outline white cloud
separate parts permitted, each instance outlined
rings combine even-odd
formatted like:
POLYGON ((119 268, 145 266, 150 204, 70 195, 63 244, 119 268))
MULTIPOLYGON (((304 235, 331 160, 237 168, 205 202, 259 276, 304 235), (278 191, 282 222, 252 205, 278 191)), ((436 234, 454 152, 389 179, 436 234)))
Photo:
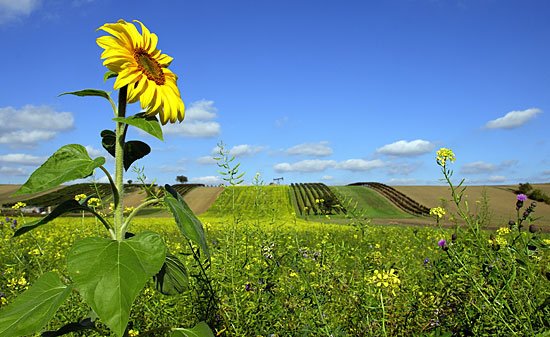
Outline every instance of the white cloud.
POLYGON ((0 144, 8 144, 13 147, 24 146, 32 147, 37 145, 37 143, 50 140, 56 137, 57 132, 70 130, 74 128, 74 118, 70 112, 55 112, 52 108, 45 106, 39 106, 27 105, 18 110, 12 107, 0 108, 0 144))
POLYGON ((317 157, 328 156, 333 154, 332 148, 328 146, 328 142, 325 141, 317 143, 307 143, 294 146, 286 150, 285 153, 288 155, 293 155, 312 156, 317 157))
MULTIPOLYGON (((229 150, 228 154, 229 156, 242 157, 248 157, 254 155, 263 150, 267 148, 263 146, 259 146, 244 144, 241 145, 238 145, 234 146, 229 150)), ((216 156, 220 155, 219 154, 219 150, 220 150, 219 146, 217 146, 212 149, 211 154, 211 155, 216 156)))
POLYGON ((9 22, 23 16, 27 16, 33 11, 39 7, 41 3, 41 0, 0 0, 0 24, 9 22))
POLYGON ((515 159, 511 159, 511 160, 504 161, 499 165, 502 167, 508 167, 513 166, 519 163, 519 161, 515 159))
POLYGON ((201 138, 213 138, 217 136, 221 133, 221 128, 219 123, 211 121, 210 122, 198 121, 188 121, 184 120, 182 123, 168 124, 163 127, 163 135, 171 135, 184 137, 201 138))
POLYGON ((21 168, 7 167, 0 167, 0 172, 2 175, 11 176, 26 176, 28 175, 27 171, 21 168))
POLYGON ((223 179, 219 176, 205 176, 201 177, 197 177, 189 178, 189 183, 196 183, 208 185, 219 185, 223 183, 223 179))
POLYGON ((482 161, 479 161, 475 162, 463 165, 460 171, 461 173, 466 174, 475 174, 490 173, 498 170, 500 168, 499 167, 493 164, 484 162, 482 161))
POLYGON ((550 170, 545 170, 547 171, 543 171, 543 175, 547 175, 550 176, 550 170))
POLYGON ((217 108, 213 106, 214 101, 200 100, 190 104, 190 105, 186 110, 184 122, 178 123, 169 123, 162 127, 163 130, 163 134, 185 137, 208 138, 217 137, 221 132, 221 128, 219 123, 211 120, 217 118, 217 108))
POLYGON ((391 185, 416 185, 421 183, 422 181, 418 179, 412 178, 392 178, 386 182, 386 184, 391 185))
POLYGON ((504 176, 497 175, 495 176, 491 176, 487 178, 475 178, 471 179, 465 178, 465 183, 468 184, 501 184, 506 182, 506 177, 504 176))
POLYGON ((18 147, 25 146, 32 147, 36 146, 38 142, 47 141, 52 139, 56 137, 56 132, 51 131, 37 130, 32 130, 28 131, 24 130, 17 130, 19 131, 8 132, 4 132, 0 137, 0 144, 8 144, 14 147, 18 147))
POLYGON ((11 163, 25 165, 33 166, 36 165, 40 165, 45 162, 47 158, 41 157, 25 154, 18 153, 14 153, 12 154, 0 155, 0 162, 7 163, 11 163))
POLYGON ((489 121, 485 126, 485 128, 490 129, 500 128, 505 129, 511 129, 516 128, 521 126, 531 119, 535 117, 537 114, 542 113, 542 110, 536 108, 533 108, 520 111, 513 111, 509 112, 503 117, 498 118, 494 120, 489 121))
POLYGON ((376 153, 392 157, 409 157, 422 155, 430 152, 434 150, 435 146, 434 144, 428 141, 419 139, 409 142, 405 140, 401 140, 390 144, 384 145, 383 147, 376 149, 376 153))
POLYGON ((172 166, 166 165, 162 165, 158 167, 161 171, 168 172, 183 172, 187 169, 183 167, 172 166))
POLYGON ((63 131, 73 129, 74 125, 74 119, 71 112, 56 112, 51 108, 47 106, 40 106, 26 105, 18 110, 10 106, 4 108, 0 108, 0 129, 6 130, 11 129, 21 129, 30 130, 34 129, 56 131, 63 131))
POLYGON ((334 180, 334 177, 333 176, 325 175, 321 177, 321 180, 326 181, 330 181, 334 180))
POLYGON ((389 168, 388 170, 388 174, 393 175, 407 175, 417 170, 417 169, 423 164, 419 162, 411 164, 412 163, 392 163, 389 168))
POLYGON ((213 158, 215 157, 209 156, 204 156, 197 159, 196 160, 197 163, 201 165, 210 165, 215 164, 218 162, 213 158))
POLYGON ((281 163, 274 165, 274 170, 279 173, 286 172, 320 172, 325 170, 330 167, 334 167, 337 163, 333 160, 320 160, 317 159, 313 160, 305 160, 290 164, 291 163, 281 163))
POLYGON ((106 150, 102 149, 96 149, 89 145, 85 146, 85 147, 88 153, 92 158, 101 157, 105 157, 107 161, 111 159, 114 160, 114 159, 106 150))
POLYGON ((361 159, 348 159, 337 164, 335 168, 352 171, 366 171, 385 166, 386 164, 382 161, 378 159, 369 161, 361 159))

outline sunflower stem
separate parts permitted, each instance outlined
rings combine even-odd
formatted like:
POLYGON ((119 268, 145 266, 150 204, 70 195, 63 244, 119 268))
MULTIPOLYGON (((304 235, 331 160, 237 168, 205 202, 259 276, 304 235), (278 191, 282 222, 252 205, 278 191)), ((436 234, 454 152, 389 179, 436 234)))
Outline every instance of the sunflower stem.
MULTIPOLYGON (((117 121, 116 124, 115 158, 115 186, 118 192, 119 198, 119 202, 115 206, 114 215, 115 233, 117 241, 122 241, 125 235, 123 225, 123 175, 124 169, 123 165, 124 161, 124 153, 125 133, 126 124, 117 121)), ((125 117, 126 112, 127 86, 123 86, 119 91, 118 108, 117 117, 125 117)))

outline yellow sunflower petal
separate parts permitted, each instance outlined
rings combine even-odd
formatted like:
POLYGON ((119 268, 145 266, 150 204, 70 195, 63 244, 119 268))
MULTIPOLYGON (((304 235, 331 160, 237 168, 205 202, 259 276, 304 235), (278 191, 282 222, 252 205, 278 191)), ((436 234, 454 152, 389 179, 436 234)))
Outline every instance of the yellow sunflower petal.
POLYGON ((119 72, 114 85, 112 89, 117 90, 131 83, 133 83, 137 81, 138 77, 142 76, 142 74, 141 73, 136 71, 130 67, 126 67, 128 68, 123 68, 121 72, 119 72))

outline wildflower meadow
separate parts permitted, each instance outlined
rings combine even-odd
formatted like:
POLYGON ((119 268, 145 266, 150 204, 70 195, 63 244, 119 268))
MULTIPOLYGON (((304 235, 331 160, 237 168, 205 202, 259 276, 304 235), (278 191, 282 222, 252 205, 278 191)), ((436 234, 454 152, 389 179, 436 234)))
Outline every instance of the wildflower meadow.
POLYGON ((16 215, 4 216, 0 224, 0 336, 266 336, 550 336, 550 238, 536 225, 536 204, 523 193, 510 197, 509 206, 518 215, 495 230, 485 230, 484 218, 474 215, 464 197, 464 180, 454 185, 452 166, 458 159, 451 149, 442 148, 433 155, 441 171, 441 180, 449 186, 450 194, 440 196, 457 205, 461 224, 446 224, 444 207, 430 209, 431 226, 419 227, 375 224, 368 218, 375 210, 361 209, 350 200, 329 190, 331 201, 311 196, 311 212, 297 192, 306 186, 266 186, 258 172, 250 181, 221 142, 216 159, 226 188, 206 213, 196 216, 173 186, 155 186, 134 163, 152 151, 145 142, 125 139, 130 126, 163 140, 160 125, 184 121, 184 106, 174 75, 168 68, 173 59, 156 49, 157 39, 139 20, 135 25, 121 20, 98 28, 108 34, 97 39, 107 69, 105 80, 114 79, 113 90, 119 90, 118 105, 105 90, 87 89, 65 94, 102 97, 113 110, 115 131, 103 130, 100 135, 104 148, 115 158, 115 174, 104 168, 105 157, 91 158, 83 145, 71 144, 61 147, 36 170, 14 195, 34 194, 67 182, 102 172, 108 179, 111 193, 71 196, 42 218, 30 218, 19 210, 26 205, 18 203, 12 207, 16 215), (123 174, 132 167, 138 173, 143 199, 138 207, 125 207, 123 174), (139 102, 143 112, 126 117, 126 105, 139 102), (146 209, 157 209, 170 217, 141 216, 146 209), (346 221, 330 223, 331 214, 337 214, 346 221))

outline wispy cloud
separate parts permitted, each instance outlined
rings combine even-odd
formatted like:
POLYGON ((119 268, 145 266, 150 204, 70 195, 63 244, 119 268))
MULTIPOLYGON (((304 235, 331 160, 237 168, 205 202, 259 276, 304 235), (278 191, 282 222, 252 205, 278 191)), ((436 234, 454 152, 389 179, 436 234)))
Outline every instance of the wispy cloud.
POLYGON ((431 142, 419 139, 411 141, 402 140, 389 144, 385 145, 380 148, 376 149, 376 153, 382 155, 393 157, 412 157, 422 155, 433 151, 436 145, 431 142))
POLYGON ((330 143, 324 141, 317 143, 306 143, 297 145, 290 148, 284 152, 288 155, 311 156, 318 157, 328 156, 333 154, 333 150, 328 144, 330 143))
POLYGON ((21 168, 10 167, 6 167, 2 166, 1 168, 0 166, 0 172, 2 175, 11 176, 26 176, 28 175, 27 171, 21 168))
POLYGON ((185 118, 182 123, 169 123, 162 127, 164 135, 169 135, 185 137, 204 138, 210 138, 217 137, 221 132, 221 128, 219 122, 211 121, 217 117, 217 109, 214 105, 214 101, 204 100, 200 100, 195 102, 191 103, 190 107, 186 109, 185 118))
POLYGON ((281 163, 274 165, 274 170, 279 173, 288 172, 300 172, 304 173, 311 172, 321 172, 325 170, 330 167, 334 167, 337 163, 333 160, 327 160, 312 159, 308 160, 305 160, 294 163, 281 163))
POLYGON ((336 164, 336 168, 344 170, 353 171, 366 171, 385 166, 387 164, 382 161, 378 159, 369 161, 361 159, 349 159, 336 164))
POLYGON ((189 178, 189 183, 196 183, 208 185, 219 185, 223 183, 222 177, 218 176, 203 176, 201 177, 195 177, 189 178))
POLYGON ((197 159, 196 160, 197 163, 201 165, 212 165, 217 163, 213 156, 204 156, 197 159))
POLYGON ((422 181, 418 179, 412 178, 393 178, 386 181, 386 184, 391 185, 417 185, 422 183, 422 181))
POLYGON ((417 170, 422 164, 421 162, 416 162, 418 163, 393 163, 389 165, 388 172, 389 175, 407 175, 417 170))
POLYGON ((498 166, 490 163, 488 163, 481 161, 476 161, 478 162, 474 162, 467 164, 463 165, 460 170, 461 173, 466 174, 480 174, 491 173, 496 171, 500 169, 499 168, 498 166))
POLYGON ((34 147, 40 142, 47 141, 55 138, 58 132, 70 130, 74 128, 74 119, 71 112, 57 112, 47 106, 41 106, 27 105, 20 109, 16 109, 11 106, 0 108, 0 144, 6 144, 12 147, 34 147))
POLYGON ((41 5, 42 0, 0 0, 0 24, 11 22, 22 18, 29 15, 41 5))
POLYGON ((11 153, 13 154, 0 155, 0 163, 9 163, 16 164, 33 166, 42 164, 46 161, 46 157, 40 157, 26 154, 18 153, 11 153))
POLYGON ((498 128, 507 129, 513 129, 519 127, 523 125, 533 118, 538 114, 542 113, 543 111, 537 108, 532 108, 524 110, 508 112, 505 116, 489 121, 485 126, 486 129, 494 129, 498 128))
POLYGON ((485 178, 474 178, 468 179, 470 178, 465 178, 465 183, 468 184, 500 184, 505 183, 507 178, 505 176, 499 175, 496 175, 485 178))
MULTIPOLYGON (((268 147, 263 146, 259 146, 246 144, 243 144, 234 146, 229 150, 228 155, 230 156, 241 157, 249 157, 254 155, 266 149, 268 147)), ((217 146, 212 149, 211 154, 212 156, 216 156, 219 154, 219 150, 220 150, 219 146, 217 146)))

